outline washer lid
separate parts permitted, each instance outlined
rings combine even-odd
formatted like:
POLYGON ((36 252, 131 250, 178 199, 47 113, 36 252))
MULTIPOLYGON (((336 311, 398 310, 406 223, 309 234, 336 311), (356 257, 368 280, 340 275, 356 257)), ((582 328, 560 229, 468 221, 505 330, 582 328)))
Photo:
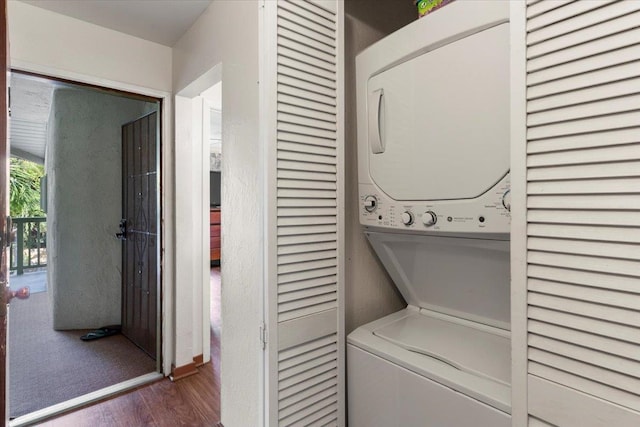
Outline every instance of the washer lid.
POLYGON ((511 364, 510 353, 510 338, 427 315, 415 314, 386 325, 373 331, 375 335, 411 351, 432 357, 448 364, 460 370, 477 376, 484 377, 508 386, 511 382, 510 371, 511 364))
POLYGON ((381 261, 408 304, 508 330, 510 326, 510 241, 505 241, 433 236, 413 234, 378 232, 365 232, 365 233, 381 261))
POLYGON ((509 24, 505 23, 476 33, 406 61, 370 78, 367 84, 367 120, 369 164, 369 173, 376 185, 390 197, 396 200, 443 200, 476 198, 494 186, 509 171, 509 24))

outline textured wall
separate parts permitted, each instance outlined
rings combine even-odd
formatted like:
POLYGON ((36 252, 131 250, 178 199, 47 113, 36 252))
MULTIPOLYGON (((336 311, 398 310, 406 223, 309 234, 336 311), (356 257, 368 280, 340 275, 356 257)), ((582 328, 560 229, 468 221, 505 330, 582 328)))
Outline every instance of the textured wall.
POLYGON ((51 258, 48 275, 53 311, 54 329, 80 329, 120 323, 121 307, 121 243, 114 237, 121 215, 121 125, 142 116, 151 105, 141 101, 80 89, 65 89, 54 91, 50 124, 50 139, 47 149, 46 169, 48 176, 48 246, 51 258))
MULTIPOLYGON (((262 351, 257 332, 262 319, 263 219, 262 211, 263 183, 262 155, 258 132, 259 112, 258 81, 259 77, 258 30, 259 1, 214 1, 211 5, 174 47, 174 91, 178 93, 204 73, 218 64, 222 64, 222 127, 223 143, 222 180, 222 268, 221 407, 222 422, 225 426, 240 427, 253 427, 261 425, 262 413, 261 377, 262 351)), ((176 292, 182 292, 184 286, 193 286, 177 275, 176 292)), ((187 157, 187 153, 177 153, 185 148, 180 141, 176 141, 176 158, 187 157)), ((193 256, 204 256, 197 249, 193 256)), ((176 130, 183 126, 176 120, 176 130)))
POLYGON ((85 75, 165 91, 171 91, 172 80, 171 73, 171 48, 106 28, 17 1, 8 1, 10 42, 10 53, 12 66, 21 69, 31 70, 35 66, 37 71, 42 72, 41 67, 46 67, 49 74, 59 70, 76 73, 79 80, 85 75))
POLYGON ((356 126, 355 56, 364 49, 394 30, 416 18, 409 1, 404 4, 396 0, 375 2, 376 7, 371 7, 372 3, 355 0, 350 0, 344 5, 349 14, 345 18, 346 42, 345 46, 346 110, 345 158, 346 170, 346 288, 345 296, 346 300, 345 326, 347 333, 366 323, 403 308, 406 304, 363 234, 358 215, 357 137, 356 126))

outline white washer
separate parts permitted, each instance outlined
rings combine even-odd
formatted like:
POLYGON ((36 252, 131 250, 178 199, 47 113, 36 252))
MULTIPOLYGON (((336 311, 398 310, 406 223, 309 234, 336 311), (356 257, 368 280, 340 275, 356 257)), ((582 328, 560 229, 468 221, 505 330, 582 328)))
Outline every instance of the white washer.
POLYGON ((370 243, 409 305, 406 309, 358 328, 347 337, 348 414, 350 427, 400 426, 407 427, 495 427, 510 426, 510 345, 509 232, 510 222, 509 169, 509 2, 483 1, 456 1, 392 34, 357 56, 358 160, 360 220, 370 243))

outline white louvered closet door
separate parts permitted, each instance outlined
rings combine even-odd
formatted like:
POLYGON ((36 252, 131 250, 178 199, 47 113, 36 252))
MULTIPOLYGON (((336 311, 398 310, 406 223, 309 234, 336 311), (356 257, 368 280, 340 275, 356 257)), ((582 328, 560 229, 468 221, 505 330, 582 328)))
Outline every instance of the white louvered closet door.
POLYGON ((267 426, 343 426, 345 418, 343 295, 343 186, 343 41, 343 6, 341 1, 295 0, 265 1, 263 29, 265 58, 264 82, 265 102, 263 106, 268 127, 266 138, 268 175, 267 192, 267 264, 266 327, 268 332, 266 349, 265 414, 267 426))
POLYGON ((640 426, 640 1, 534 1, 528 0, 522 15, 526 29, 526 151, 524 208, 526 232, 526 329, 527 403, 530 425, 553 425, 575 427, 610 426, 640 426))

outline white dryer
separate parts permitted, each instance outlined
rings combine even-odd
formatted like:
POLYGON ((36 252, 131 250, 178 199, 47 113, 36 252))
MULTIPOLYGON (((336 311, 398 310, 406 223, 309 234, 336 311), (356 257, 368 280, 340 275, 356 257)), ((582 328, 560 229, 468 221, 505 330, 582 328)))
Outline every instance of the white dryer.
POLYGON ((350 427, 400 426, 407 427, 505 427, 511 425, 510 408, 509 161, 509 4, 502 1, 456 1, 392 34, 356 57, 358 118, 358 161, 360 220, 367 237, 408 304, 408 308, 363 326, 348 335, 347 344, 348 414, 350 427))

